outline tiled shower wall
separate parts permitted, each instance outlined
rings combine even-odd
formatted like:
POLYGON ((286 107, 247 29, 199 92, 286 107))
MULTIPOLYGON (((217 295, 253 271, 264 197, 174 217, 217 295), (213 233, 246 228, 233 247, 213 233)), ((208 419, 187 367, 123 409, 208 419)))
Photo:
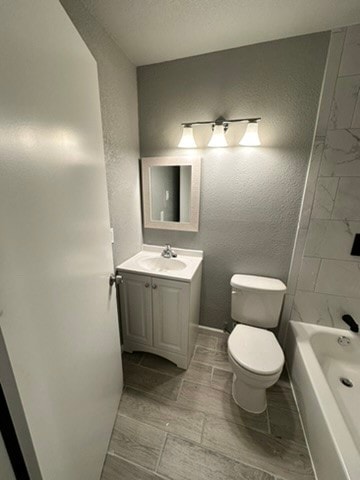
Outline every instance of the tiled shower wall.
POLYGON ((285 301, 280 332, 280 338, 284 336, 288 319, 342 328, 349 328, 340 320, 343 313, 349 313, 360 321, 360 257, 350 256, 355 233, 360 233, 360 37, 360 24, 332 31, 328 60, 317 126, 292 261, 288 281, 288 291, 285 301))

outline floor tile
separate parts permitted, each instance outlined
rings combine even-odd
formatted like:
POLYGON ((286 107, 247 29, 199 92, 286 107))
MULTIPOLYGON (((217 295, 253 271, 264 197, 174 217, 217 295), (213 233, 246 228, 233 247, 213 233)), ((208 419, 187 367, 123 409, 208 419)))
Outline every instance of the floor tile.
POLYGON ((291 389, 286 387, 279 383, 277 383, 272 387, 267 390, 267 400, 268 406, 291 409, 296 412, 298 412, 296 404, 294 399, 293 394, 291 389))
POLYGON ((135 365, 130 363, 128 364, 124 364, 124 380, 125 384, 140 390, 158 395, 171 400, 176 400, 178 395, 182 379, 146 368, 144 368, 140 365, 135 365))
POLYGON ((158 356, 146 353, 143 357, 141 364, 143 366, 172 376, 207 385, 211 385, 212 366, 206 365, 192 361, 187 370, 180 369, 173 363, 168 360, 158 356))
POLYGON ((313 480, 312 470, 288 376, 285 368, 278 383, 267 391, 268 411, 258 415, 245 412, 234 403, 231 393, 233 375, 228 361, 227 348, 228 333, 205 331, 199 333, 199 342, 188 370, 181 369, 171 362, 158 356, 140 352, 123 354, 124 377, 126 386, 121 402, 101 480, 204 480, 313 480), (159 463, 158 472, 153 471, 159 463))
POLYGON ((144 353, 141 363, 142 366, 153 369, 172 376, 180 376, 184 374, 185 370, 178 367, 172 362, 168 360, 157 355, 152 354, 148 353, 144 353))
POLYGON ((135 462, 144 467, 154 470, 156 466, 165 438, 166 433, 160 430, 124 416, 118 414, 115 424, 109 448, 109 452, 113 452, 118 455, 128 460, 135 462))
POLYGON ((218 451, 235 459, 264 470, 274 475, 288 479, 295 480, 314 480, 310 459, 306 447, 297 443, 279 439, 273 436, 250 429, 237 424, 213 417, 207 417, 205 424, 202 443, 206 447, 218 451))
POLYGON ((172 401, 153 397, 148 394, 134 390, 128 387, 122 396, 119 411, 122 414, 156 427, 162 430, 176 434, 188 439, 200 442, 205 416, 203 413, 198 412, 180 407, 177 403, 172 401))
POLYGON ((124 352, 123 351, 122 356, 123 363, 128 363, 139 364, 144 354, 143 352, 134 352, 132 353, 124 352))
POLYGON ((185 380, 204 385, 211 385, 212 368, 210 365, 206 365, 192 361, 191 362, 188 369, 183 376, 184 381, 185 380))
POLYGON ((216 349, 218 341, 218 337, 210 335, 201 333, 199 333, 196 340, 196 345, 198 345, 206 347, 210 349, 216 349))
POLYGON ((229 335, 224 333, 223 336, 218 338, 218 341, 216 349, 225 353, 227 353, 228 349, 228 341, 229 335))
POLYGON ((184 381, 183 385, 181 389, 177 403, 180 406, 213 415, 259 430, 267 432, 268 430, 267 413, 257 415, 246 412, 237 406, 233 400, 232 395, 220 390, 184 381))
POLYGON ((280 386, 288 388, 291 388, 290 381, 287 370, 286 366, 284 366, 280 377, 277 383, 280 386))
POLYGON ((212 377, 211 386, 214 388, 222 390, 230 394, 232 393, 233 373, 227 371, 214 368, 212 377))
POLYGON ((237 461, 226 458, 221 455, 185 440, 176 437, 168 436, 158 469, 159 473, 173 480, 218 480, 222 479, 231 480, 273 480, 272 476, 259 470, 245 465, 237 461))
POLYGON ((208 349, 204 347, 197 346, 195 350, 194 357, 193 356, 194 361, 206 364, 225 370, 232 371, 228 360, 228 356, 226 352, 217 351, 208 349))
POLYGON ((277 408, 270 406, 268 408, 271 434, 279 438, 286 439, 298 442, 304 444, 305 440, 301 424, 298 413, 292 410, 288 409, 277 408))
POLYGON ((106 458, 101 478, 101 480, 157 480, 161 478, 154 473, 152 473, 138 466, 136 466, 114 455, 110 455, 108 454, 106 458))

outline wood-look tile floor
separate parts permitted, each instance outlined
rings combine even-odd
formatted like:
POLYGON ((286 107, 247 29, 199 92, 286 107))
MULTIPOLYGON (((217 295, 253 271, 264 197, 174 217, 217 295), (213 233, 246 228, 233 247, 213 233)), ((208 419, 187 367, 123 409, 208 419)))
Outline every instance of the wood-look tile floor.
POLYGON ((123 354, 123 362, 125 386, 102 474, 102 480, 307 480, 313 480, 314 476, 292 392, 285 372, 276 385, 268 391, 268 410, 260 415, 250 414, 239 408, 234 402, 231 395, 232 374, 228 361, 226 347, 227 335, 210 333, 199 333, 193 358, 188 370, 184 371, 165 359, 145 353, 123 354))

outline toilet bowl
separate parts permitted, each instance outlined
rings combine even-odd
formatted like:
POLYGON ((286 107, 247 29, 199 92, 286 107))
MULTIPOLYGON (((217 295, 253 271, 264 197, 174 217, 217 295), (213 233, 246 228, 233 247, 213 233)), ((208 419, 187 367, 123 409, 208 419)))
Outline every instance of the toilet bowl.
POLYGON ((245 410, 252 413, 261 413, 267 408, 266 395, 266 389, 274 385, 278 380, 281 374, 285 360, 283 352, 273 333, 269 331, 245 325, 237 325, 229 337, 228 342, 228 354, 229 360, 233 373, 232 395, 236 404, 245 410))
POLYGON ((281 374, 285 361, 283 352, 274 334, 266 329, 275 327, 278 323, 284 295, 287 287, 278 279, 238 274, 232 277, 231 282, 232 289, 231 310, 232 318, 237 324, 228 340, 228 352, 229 360, 233 373, 232 395, 238 406, 251 413, 262 413, 266 408, 266 390, 277 382, 281 374))

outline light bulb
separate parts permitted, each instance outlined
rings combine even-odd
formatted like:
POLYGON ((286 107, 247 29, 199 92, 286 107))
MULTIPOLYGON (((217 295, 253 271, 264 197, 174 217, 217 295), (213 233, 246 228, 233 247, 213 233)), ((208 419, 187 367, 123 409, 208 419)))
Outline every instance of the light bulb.
POLYGON ((178 145, 179 148, 196 148, 197 146, 194 139, 192 126, 183 126, 183 129, 182 136, 178 145))
POLYGON ((216 125, 215 123, 213 130, 212 136, 208 144, 208 147, 227 147, 228 145, 227 141, 225 137, 225 133, 224 126, 222 125, 216 125))
POLYGON ((258 134, 258 123, 253 121, 248 123, 246 130, 244 135, 239 143, 239 145, 246 146, 257 146, 261 145, 261 143, 258 134))

